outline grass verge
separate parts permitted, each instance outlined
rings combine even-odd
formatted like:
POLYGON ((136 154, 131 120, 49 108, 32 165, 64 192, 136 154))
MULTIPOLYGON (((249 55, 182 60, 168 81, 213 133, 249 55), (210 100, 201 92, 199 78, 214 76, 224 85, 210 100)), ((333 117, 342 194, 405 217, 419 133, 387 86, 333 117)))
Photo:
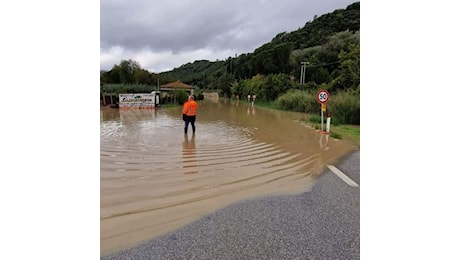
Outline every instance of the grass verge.
MULTIPOLYGON (((360 126, 358 125, 333 124, 332 124, 330 127, 330 136, 336 139, 345 139, 352 142, 353 144, 360 145, 360 126)), ((316 129, 320 129, 321 127, 321 117, 315 114, 313 115, 309 115, 308 119, 309 123, 312 127, 316 129)))

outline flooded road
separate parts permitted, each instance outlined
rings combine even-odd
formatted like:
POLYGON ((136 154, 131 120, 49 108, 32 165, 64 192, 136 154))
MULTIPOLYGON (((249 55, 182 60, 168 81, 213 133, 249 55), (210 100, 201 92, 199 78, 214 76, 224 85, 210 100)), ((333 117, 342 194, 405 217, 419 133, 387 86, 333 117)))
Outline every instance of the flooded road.
POLYGON ((299 121, 305 116, 300 113, 285 112, 250 106, 247 102, 238 102, 223 101, 219 102, 203 101, 199 103, 196 125, 196 134, 184 135, 181 107, 155 110, 121 111, 113 108, 101 108, 100 139, 100 189, 100 229, 101 255, 105 255, 134 245, 145 240, 164 234, 191 222, 213 211, 238 201, 259 196, 302 193, 309 190, 325 169, 325 164, 331 164, 357 148, 351 144, 322 135, 299 121))

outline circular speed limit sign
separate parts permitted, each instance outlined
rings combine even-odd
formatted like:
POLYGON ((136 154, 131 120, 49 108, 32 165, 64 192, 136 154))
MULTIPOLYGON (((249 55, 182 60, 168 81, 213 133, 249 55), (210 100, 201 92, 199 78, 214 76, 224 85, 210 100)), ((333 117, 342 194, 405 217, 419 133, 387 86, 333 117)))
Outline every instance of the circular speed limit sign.
POLYGON ((329 98, 329 94, 327 90, 320 90, 317 94, 317 101, 322 104, 326 103, 327 102, 329 98))

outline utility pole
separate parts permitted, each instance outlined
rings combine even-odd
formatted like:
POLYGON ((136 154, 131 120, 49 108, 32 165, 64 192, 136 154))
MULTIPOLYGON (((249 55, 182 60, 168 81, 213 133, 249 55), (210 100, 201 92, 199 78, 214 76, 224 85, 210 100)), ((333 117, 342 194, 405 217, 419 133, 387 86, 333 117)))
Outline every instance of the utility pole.
POLYGON ((304 63, 306 62, 301 62, 300 76, 300 80, 299 83, 302 84, 303 82, 303 71, 304 63))
POLYGON ((301 62, 301 69, 300 84, 305 84, 305 77, 306 69, 306 65, 310 63, 308 62, 301 62))

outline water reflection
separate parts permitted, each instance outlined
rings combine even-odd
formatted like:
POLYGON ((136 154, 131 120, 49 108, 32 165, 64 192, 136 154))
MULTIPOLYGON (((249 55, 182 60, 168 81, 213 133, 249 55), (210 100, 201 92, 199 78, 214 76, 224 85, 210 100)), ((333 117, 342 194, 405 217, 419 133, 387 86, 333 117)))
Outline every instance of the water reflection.
POLYGON ((247 102, 218 101, 214 99, 212 102, 201 102, 197 120, 197 131, 195 135, 184 135, 181 107, 154 110, 121 111, 109 108, 101 108, 100 142, 101 152, 101 193, 100 201, 101 209, 101 255, 128 247, 147 239, 163 234, 188 223, 210 212, 234 202, 254 197, 278 194, 290 194, 308 191, 314 184, 317 176, 321 175, 326 164, 332 164, 342 156, 357 148, 345 142, 324 136, 303 124, 304 114, 279 111, 253 106, 247 102))
POLYGON ((101 121, 109 121, 118 120, 120 117, 120 113, 118 109, 115 109, 106 107, 102 107, 100 111, 101 119, 101 121))
POLYGON ((126 110, 121 110, 119 111, 120 119, 122 123, 130 124, 135 123, 142 121, 150 121, 154 119, 155 117, 155 109, 124 109, 126 110))
POLYGON ((322 151, 326 151, 330 149, 330 147, 328 147, 329 135, 330 134, 320 134, 320 141, 319 139, 320 148, 322 151))
POLYGON ((184 134, 183 151, 183 167, 186 171, 185 170, 184 174, 195 174, 199 172, 196 169, 196 155, 195 138, 195 134, 194 134, 190 137, 186 134, 184 134))
POLYGON ((255 116, 256 112, 256 108, 252 105, 250 106, 248 106, 247 110, 247 114, 250 115, 255 116))

